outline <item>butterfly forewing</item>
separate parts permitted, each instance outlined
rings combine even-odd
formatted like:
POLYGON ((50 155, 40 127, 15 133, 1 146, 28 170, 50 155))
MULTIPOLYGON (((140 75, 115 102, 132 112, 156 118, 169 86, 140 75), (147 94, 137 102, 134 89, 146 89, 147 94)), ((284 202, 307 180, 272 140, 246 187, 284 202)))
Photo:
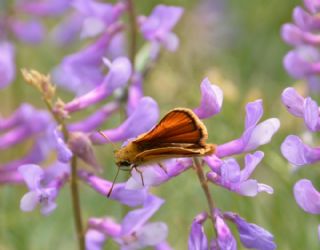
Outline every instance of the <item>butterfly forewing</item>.
POLYGON ((162 144, 166 144, 170 143, 177 144, 191 144, 195 145, 204 146, 207 138, 207 131, 205 127, 201 121, 191 110, 187 109, 175 109, 170 112, 150 131, 136 139, 134 143, 138 144, 141 148, 146 148, 161 147, 162 144))

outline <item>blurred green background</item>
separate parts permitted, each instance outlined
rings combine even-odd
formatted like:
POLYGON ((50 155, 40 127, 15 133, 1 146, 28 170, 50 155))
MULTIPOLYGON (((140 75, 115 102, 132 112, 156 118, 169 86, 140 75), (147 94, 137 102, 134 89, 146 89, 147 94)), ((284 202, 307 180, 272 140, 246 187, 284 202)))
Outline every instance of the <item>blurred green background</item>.
MULTIPOLYGON (((320 249, 317 237, 317 226, 320 222, 319 217, 303 212, 295 202, 292 192, 293 185, 298 179, 305 178, 311 179, 316 186, 320 187, 320 183, 316 181, 320 173, 319 167, 306 167, 292 174, 289 164, 280 154, 280 144, 288 134, 302 135, 304 130, 303 121, 289 115, 280 102, 280 94, 285 87, 294 85, 302 94, 305 90, 305 83, 292 80, 283 69, 282 58, 290 48, 280 39, 280 26, 286 22, 290 22, 293 8, 302 2, 295 0, 279 0, 232 1, 214 0, 202 1, 188 0, 146 1, 135 1, 139 13, 148 14, 155 5, 160 3, 185 6, 185 14, 176 29, 181 45, 176 53, 164 52, 158 64, 150 73, 144 83, 145 93, 155 99, 159 104, 162 114, 177 106, 193 108, 198 105, 200 97, 199 85, 204 77, 208 76, 210 80, 224 89, 224 102, 222 112, 213 118, 205 120, 209 132, 210 142, 220 144, 239 137, 243 130, 245 113, 244 109, 247 102, 263 98, 265 111, 264 118, 277 117, 281 120, 281 129, 274 137, 271 143, 260 148, 265 152, 265 157, 254 173, 253 178, 272 186, 275 191, 273 195, 261 194, 254 198, 242 197, 215 186, 211 185, 215 202, 221 210, 237 212, 249 221, 262 226, 273 233, 279 250, 307 250, 320 249)), ((56 249, 75 249, 76 244, 71 209, 69 188, 65 187, 58 199, 58 209, 48 217, 41 216, 38 211, 30 213, 22 213, 19 208, 19 200, 26 191, 26 187, 18 186, 0 186, 0 250, 19 249, 56 249)), ((186 249, 190 225, 195 215, 208 208, 195 173, 191 170, 152 190, 167 201, 151 220, 164 221, 169 225, 169 243, 176 249, 186 249)), ((64 56, 80 48, 80 44, 61 50, 45 44, 33 48, 18 43, 17 60, 18 68, 24 67, 36 69, 43 72, 49 72, 64 56)), ((81 201, 84 218, 112 215, 119 221, 128 210, 101 196, 85 185, 81 183, 81 201)), ((1 106, 1 115, 8 115, 23 102, 30 102, 39 107, 44 107, 35 90, 25 84, 19 75, 14 84, 0 92, 1 106)), ((105 168, 104 176, 109 179, 113 177, 116 169, 113 162, 112 147, 107 145, 96 149, 100 162, 105 168)), ((12 159, 24 152, 30 145, 26 144, 11 150, 0 152, 0 162, 12 159)), ((105 124, 105 128, 118 125, 121 117, 115 116, 105 124)), ((212 236, 212 229, 210 223, 205 224, 208 236, 212 236)), ((105 249, 118 249, 115 244, 108 242, 105 249)), ((70 95, 61 93, 64 99, 69 101, 70 95)), ((124 172, 121 179, 125 180, 127 176, 124 172)), ((243 163, 242 155, 238 162, 243 163)))

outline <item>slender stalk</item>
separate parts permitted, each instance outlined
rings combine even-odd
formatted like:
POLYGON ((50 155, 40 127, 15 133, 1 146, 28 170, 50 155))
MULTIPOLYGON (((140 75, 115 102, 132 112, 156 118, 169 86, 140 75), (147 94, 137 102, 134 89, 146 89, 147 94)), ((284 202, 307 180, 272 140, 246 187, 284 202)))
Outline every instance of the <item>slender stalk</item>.
POLYGON ((215 232, 217 236, 217 232, 215 226, 215 219, 212 215, 212 212, 213 214, 215 208, 215 204, 212 198, 207 182, 206 178, 203 171, 201 162, 200 162, 199 158, 195 157, 193 159, 195 169, 202 188, 205 194, 207 201, 209 209, 209 217, 210 217, 213 224, 213 227, 215 231, 215 232))
POLYGON ((135 7, 133 1, 134 0, 127 0, 128 12, 129 16, 130 34, 130 46, 129 50, 130 60, 131 61, 133 70, 135 69, 135 61, 137 42, 137 33, 136 16, 135 7))
POLYGON ((71 189, 72 203, 74 213, 74 218, 77 236, 79 246, 79 250, 85 250, 85 242, 84 238, 82 221, 81 214, 80 201, 78 188, 77 181, 77 157, 73 155, 71 162, 71 169, 72 167, 71 174, 71 186, 70 184, 71 189))

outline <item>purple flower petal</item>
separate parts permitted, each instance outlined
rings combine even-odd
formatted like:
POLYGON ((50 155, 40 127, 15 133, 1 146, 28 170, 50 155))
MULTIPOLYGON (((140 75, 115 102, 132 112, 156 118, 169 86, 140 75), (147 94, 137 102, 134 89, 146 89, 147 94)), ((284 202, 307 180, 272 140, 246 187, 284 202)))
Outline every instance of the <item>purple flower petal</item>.
POLYGON ((119 110, 120 104, 116 102, 111 102, 98 109, 91 115, 85 119, 81 121, 69 124, 68 129, 69 131, 73 131, 90 132, 96 130, 113 114, 117 111, 119 110))
POLYGON ((97 230, 91 229, 90 229, 86 232, 85 237, 86 250, 99 250, 103 249, 103 246, 106 240, 106 236, 101 232, 97 230))
MULTIPOLYGON (((157 103, 150 97, 143 97, 139 102, 139 104, 133 113, 118 127, 113 129, 109 129, 102 132, 113 142, 122 141, 131 138, 135 137, 151 129, 155 124, 159 116, 159 112, 157 103)), ((99 144, 110 143, 98 133, 92 133, 90 138, 94 144, 99 144)))
POLYGON ((320 160, 320 148, 312 148, 302 142, 302 140, 298 137, 293 135, 289 135, 284 141, 281 146, 281 151, 284 157, 291 163, 295 165, 300 166, 313 163, 320 160))
POLYGON ((144 186, 142 184, 141 177, 139 173, 134 169, 131 173, 132 175, 127 182, 125 186, 129 189, 140 189, 144 187, 155 186, 157 186, 163 183, 180 174, 188 169, 192 166, 192 160, 187 158, 183 159, 175 159, 167 160, 161 163, 166 170, 163 169, 157 164, 148 165, 147 167, 141 167, 140 169, 142 173, 144 181, 144 186))
POLYGON ((54 16, 62 14, 69 6, 71 1, 67 0, 57 0, 53 1, 49 0, 45 0, 43 1, 22 1, 22 3, 17 6, 20 10, 24 12, 32 15, 41 16, 54 16))
POLYGON ((40 184, 40 182, 44 175, 44 170, 40 167, 37 165, 31 164, 27 164, 29 165, 24 165, 19 167, 18 170, 19 172, 23 177, 27 185, 30 190, 34 190, 38 188, 40 184))
POLYGON ((154 247, 155 250, 173 250, 173 248, 165 241, 164 241, 160 243, 155 246, 154 247))
POLYGON ((224 213, 225 217, 232 220, 236 225, 237 226, 240 237, 240 239, 243 245, 247 248, 261 250, 271 250, 276 249, 276 244, 274 243, 274 239, 273 235, 261 227, 255 224, 246 222, 244 219, 237 215, 233 213, 227 212, 229 213, 224 213))
POLYGON ((76 98, 67 104, 65 105, 64 109, 69 112, 74 112, 83 109, 104 99, 112 94, 115 89, 123 87, 128 81, 131 75, 131 66, 130 61, 125 57, 121 57, 123 58, 118 58, 109 64, 110 68, 109 72, 103 81, 99 86, 87 93, 83 95, 76 98))
POLYGON ((60 136, 58 134, 57 130, 55 129, 53 133, 53 139, 55 144, 57 155, 58 160, 64 163, 68 163, 73 155, 71 151, 60 136))
POLYGON ((237 248, 237 244, 235 239, 227 224, 224 221, 219 215, 216 215, 215 220, 216 218, 216 223, 215 225, 217 233, 217 242, 221 250, 236 250, 237 248))
POLYGON ((253 102, 248 103, 246 106, 246 110, 245 127, 246 129, 256 126, 261 118, 263 114, 263 112, 262 99, 261 101, 260 99, 253 102))
POLYGON ((288 87, 290 88, 286 88, 282 93, 282 102, 285 106, 287 108, 288 112, 295 116, 299 117, 303 117, 304 109, 303 111, 304 105, 304 98, 300 95, 298 94, 294 88, 288 87))
POLYGON ((280 123, 279 119, 275 118, 271 118, 262 122, 255 127, 251 132, 250 136, 246 135, 244 135, 244 137, 248 136, 249 137, 247 143, 247 144, 244 149, 244 151, 249 151, 253 150, 262 145, 266 144, 270 142, 272 137, 276 131, 280 128, 280 123))
POLYGON ((128 94, 128 100, 126 110, 127 110, 127 114, 130 115, 132 114, 138 105, 141 98, 143 98, 143 95, 142 76, 138 74, 134 74, 132 78, 131 83, 129 87, 128 94))
POLYGON ((68 45, 69 45, 77 39, 79 38, 80 31, 82 27, 83 17, 77 13, 76 14, 70 15, 66 17, 65 18, 65 19, 56 26, 54 28, 50 33, 50 37, 54 44, 61 47, 68 45))
POLYGON ((318 130, 319 126, 318 127, 319 117, 319 109, 317 103, 309 97, 308 96, 305 100, 304 111, 304 120, 306 125, 309 129, 310 130, 314 132, 318 130))
POLYGON ((306 212, 313 214, 320 214, 320 193, 315 189, 310 180, 304 179, 302 179, 297 182, 294 186, 294 194, 296 201, 301 208, 306 212))
POLYGON ((305 47, 300 46, 299 48, 293 51, 290 51, 284 58, 284 66, 290 75, 295 78, 300 79, 306 77, 310 75, 319 73, 320 71, 320 66, 315 62, 318 62, 320 58, 320 55, 317 49, 309 46, 303 46, 305 47))
POLYGON ((125 217, 122 222, 121 235, 123 236, 132 234, 134 232, 138 231, 138 229, 142 227, 142 226, 160 207, 164 202, 165 201, 155 196, 149 195, 147 199, 146 199, 142 208, 129 212, 125 217))
MULTIPOLYGON (((123 204, 133 207, 133 206, 137 206, 143 204, 147 196, 147 191, 144 189, 138 190, 134 190, 126 189, 125 184, 123 183, 118 183, 116 184, 115 184, 112 192, 110 196, 110 199, 116 200, 123 204)), ((109 193, 112 183, 96 176, 85 171, 80 171, 79 174, 80 178, 86 182, 95 190, 101 194, 105 196, 109 193)))
POLYGON ((320 28, 320 18, 316 15, 311 15, 301 7, 299 5, 297 8, 296 6, 293 12, 293 18, 295 23, 302 29, 308 31, 312 30, 316 30, 320 28))
POLYGON ((44 215, 49 215, 51 213, 56 209, 57 205, 55 202, 51 201, 47 203, 41 207, 41 213, 44 215))
MULTIPOLYGON (((160 243, 164 241, 167 237, 168 233, 168 228, 166 224, 161 222, 156 222, 154 223, 149 223, 144 225, 141 229, 136 232, 137 242, 139 244, 134 244, 135 246, 139 245, 139 248, 143 248, 149 246, 155 246, 160 243)), ((130 247, 130 243, 129 246, 127 247, 130 247)))
POLYGON ((183 9, 180 7, 159 5, 154 8, 150 16, 141 22, 140 29, 145 39, 154 42, 159 42, 165 45, 169 49, 174 50, 177 45, 177 39, 173 37, 171 31, 178 21, 183 13, 183 9))
POLYGON ((29 212, 34 210, 38 203, 38 196, 36 192, 37 191, 31 191, 27 193, 22 197, 22 198, 20 202, 20 209, 25 212, 29 212))
POLYGON ((43 39, 45 30, 43 26, 38 20, 24 21, 14 20, 16 21, 11 22, 11 28, 16 37, 23 42, 37 44, 35 43, 40 43, 43 39))
MULTIPOLYGON (((92 44, 80 51, 65 57, 61 64, 55 68, 52 73, 53 81, 60 86, 66 89, 76 93, 79 95, 82 95, 92 90, 99 85, 104 81, 104 76, 101 67, 103 63, 102 59, 106 53, 106 49, 108 46, 113 35, 120 31, 120 26, 118 27, 110 27, 96 42, 92 44)), ((102 99, 106 96, 104 88, 98 90, 102 93, 102 99)))
POLYGON ((307 9, 313 14, 315 14, 319 12, 320 10, 320 5, 319 1, 315 0, 304 0, 304 3, 307 9))
POLYGON ((258 151, 252 154, 247 154, 245 157, 245 166, 243 170, 241 170, 241 175, 240 180, 242 181, 246 180, 250 177, 252 173, 255 169, 258 164, 260 163, 264 156, 264 154, 262 151, 258 151))
POLYGON ((291 45, 297 45, 304 44, 303 33, 298 27, 292 24, 286 24, 282 26, 281 31, 282 39, 287 43, 291 45))
POLYGON ((206 78, 202 81, 201 86, 201 93, 202 97, 201 100, 200 105, 198 108, 194 109, 194 111, 200 119, 204 119, 212 116, 220 112, 223 100, 223 93, 221 89, 216 85, 212 85, 208 78, 206 78))
POLYGON ((208 241, 206 236, 204 232, 203 224, 207 218, 207 214, 205 213, 201 213, 195 217, 192 223, 189 237, 188 244, 188 249, 193 250, 207 250, 208 248, 208 241))
POLYGON ((0 90, 8 85, 14 80, 15 76, 15 64, 14 60, 15 56, 15 49, 13 45, 8 42, 0 42, 0 76, 1 74, 0 83, 0 90))

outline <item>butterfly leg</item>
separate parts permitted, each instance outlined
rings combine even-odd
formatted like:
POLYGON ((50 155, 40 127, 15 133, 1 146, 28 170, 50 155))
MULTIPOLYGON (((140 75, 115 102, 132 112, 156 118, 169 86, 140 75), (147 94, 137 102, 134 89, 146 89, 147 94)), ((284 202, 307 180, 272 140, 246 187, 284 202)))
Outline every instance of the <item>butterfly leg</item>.
POLYGON ((134 169, 138 172, 141 178, 142 185, 145 186, 144 183, 143 172, 137 167, 139 166, 133 165, 131 168, 131 170, 134 169))
POLYGON ((164 166, 160 163, 159 162, 157 163, 162 170, 168 175, 168 172, 165 166, 164 166))

